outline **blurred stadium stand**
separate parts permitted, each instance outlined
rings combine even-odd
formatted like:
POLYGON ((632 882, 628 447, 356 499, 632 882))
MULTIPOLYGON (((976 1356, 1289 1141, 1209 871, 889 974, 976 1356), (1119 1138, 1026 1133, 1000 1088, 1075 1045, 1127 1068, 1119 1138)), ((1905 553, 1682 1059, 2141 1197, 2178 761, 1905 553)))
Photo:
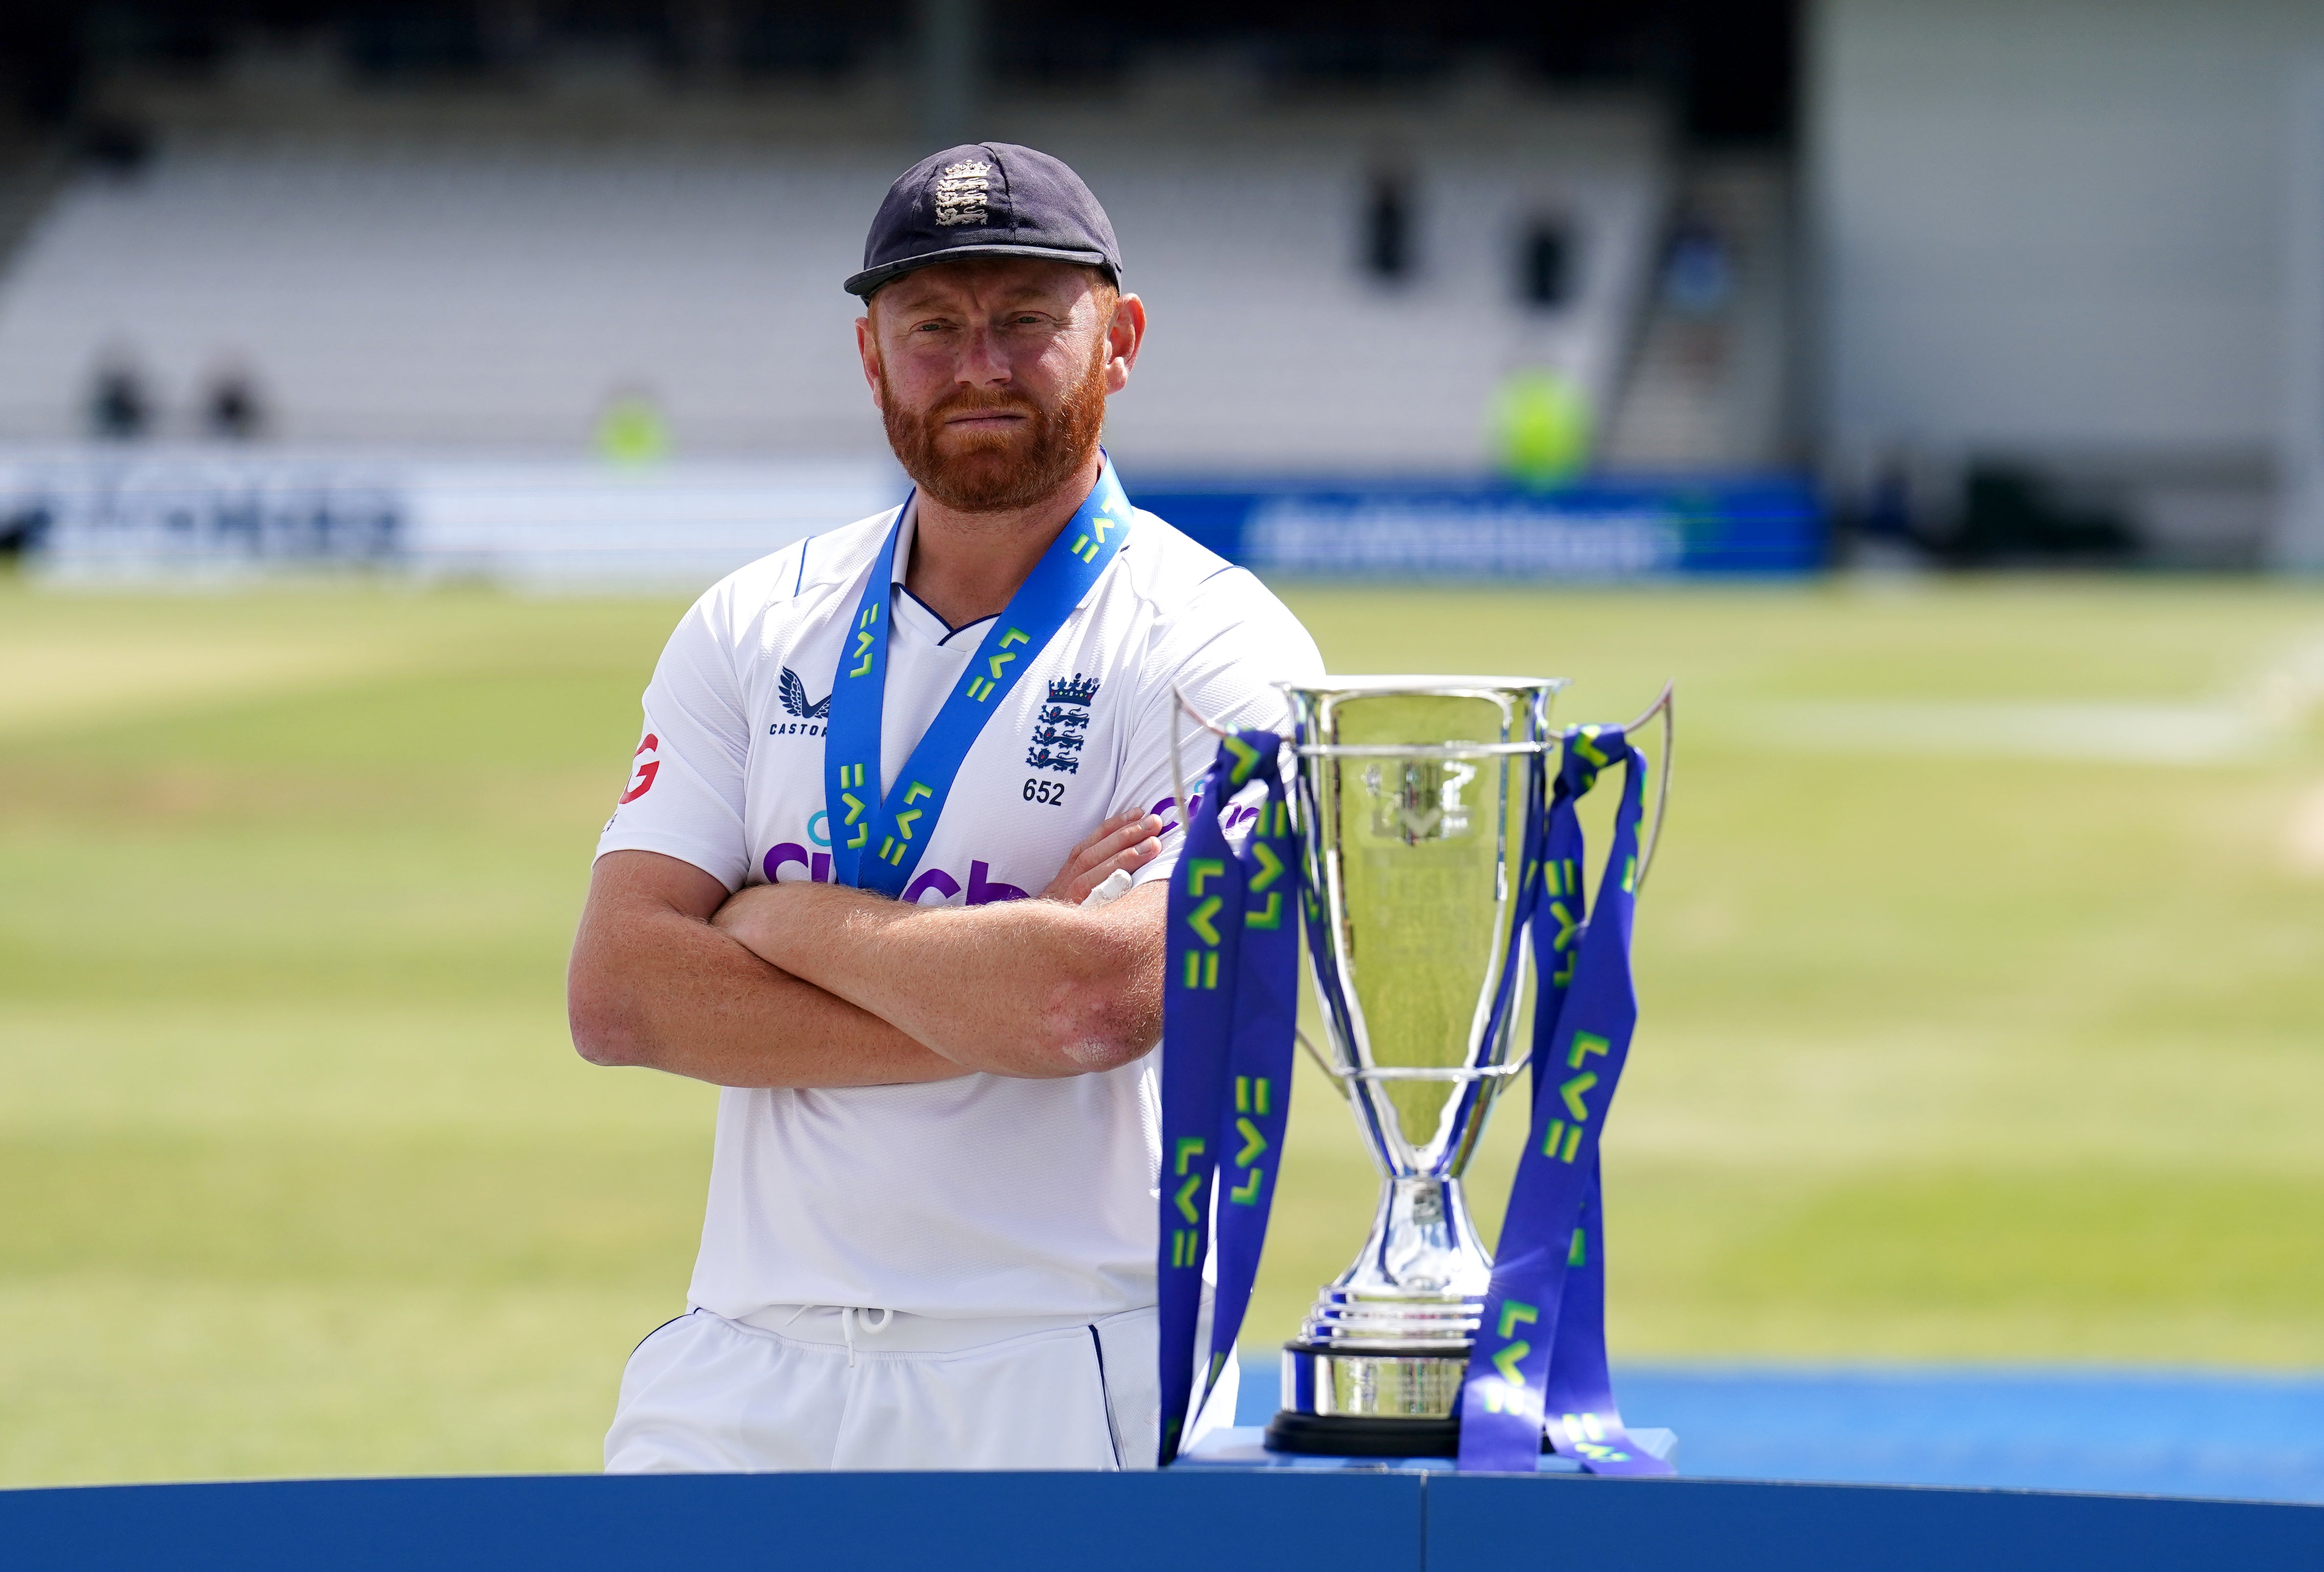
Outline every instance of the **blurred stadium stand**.
MULTIPOLYGON (((0 287, 0 437, 55 442, 82 432, 90 375, 108 352, 131 354, 147 369, 168 434, 191 435, 195 390, 221 356, 252 365, 288 441, 572 449, 618 388, 650 389, 685 453, 876 454, 882 438, 858 386, 842 279, 854 266, 868 204, 914 150, 856 106, 835 104, 807 127, 640 114, 660 136, 594 147, 517 107, 447 139, 424 97, 398 126, 373 108, 360 139, 331 122, 308 126, 262 94, 217 89, 143 101, 163 150, 137 172, 87 169, 57 196, 0 287)), ((993 115, 995 135, 1051 148, 1075 163, 1107 201, 1158 328, 1111 440, 1141 463, 1175 469, 1459 473, 1489 464, 1487 412, 1499 381, 1517 365, 1562 371, 1601 409, 1617 407, 1670 192, 1667 140, 1651 101, 1535 102, 1485 82, 1436 114, 1202 105, 1214 80, 1165 82, 1117 105, 993 115), (1416 212, 1408 274, 1382 280, 1358 255, 1367 180, 1390 157, 1406 175, 1416 212), (1523 298, 1518 239, 1527 219, 1553 210, 1573 234, 1573 284, 1553 306, 1523 298)), ((1746 466, 1773 456, 1772 389, 1738 383, 1761 408, 1730 413, 1719 382, 1687 383, 1683 353, 1648 357, 1661 375, 1612 425, 1646 458, 1746 466)))
MULTIPOLYGON (((851 353, 853 303, 841 290, 876 193, 935 138, 968 134, 1038 144, 1073 161, 1108 203, 1157 328, 1107 439, 1137 483, 1243 492, 1249 516, 1284 488, 1431 485, 1430 517, 1477 513, 1504 546, 1444 554, 1442 572, 1498 573, 1516 562, 1695 562, 1676 542, 1719 511, 1700 496, 1647 523, 1655 551, 1575 547, 1611 505, 1550 499, 1572 464, 1740 478, 1797 460, 1789 385, 1788 7, 1675 4, 1555 18, 1482 4, 1423 20, 1400 13, 1189 11, 1160 24, 1088 19, 1060 6, 926 0, 907 13, 739 4, 545 5, 60 7, 64 24, 14 46, 77 85, 24 103, 23 155, 0 161, 0 243, 17 235, 0 283, 0 460, 16 532, 69 571, 134 572, 193 556, 392 560, 478 538, 484 515, 457 512, 501 484, 546 487, 530 510, 504 499, 485 512, 546 522, 595 488, 661 514, 583 508, 595 545, 564 560, 604 565, 694 528, 705 551, 752 508, 804 519, 784 492, 886 499, 897 483, 851 353), (1508 436, 1513 387, 1535 398, 1528 461, 1508 436), (1702 69, 1716 51, 1759 62, 1758 75, 1702 69)), ((1814 561, 1812 500, 1800 491, 1768 566, 1814 561)), ((1213 506, 1214 538, 1236 550, 1241 525, 1213 506)), ((546 562, 531 535, 495 560, 546 562)))
POLYGON ((2100 6, 2089 0, 1642 1, 1633 5, 1191 4, 1152 17, 1095 14, 1053 0, 884 0, 844 10, 763 0, 346 0, 56 2, 0 17, 0 444, 49 464, 88 437, 102 372, 165 445, 244 430, 275 451, 524 459, 880 463, 879 428, 855 391, 842 293, 871 193, 927 145, 968 134, 1035 142, 1082 166, 1113 211, 1158 331, 1109 439, 1130 473, 1178 487, 1548 483, 1507 433, 1508 389, 1545 372, 1575 394, 1534 408, 1533 455, 1576 446, 1600 478, 1812 476, 1857 547, 1972 561, 2324 562, 2324 12, 2286 0, 2100 6))
POLYGON ((2253 564, 2272 554, 2324 567, 2324 120, 2299 114, 2324 60, 2324 9, 2290 0, 2223 0, 2201 6, 2042 0, 1826 0, 1817 7, 1804 94, 1803 179, 1813 198, 1818 307, 1815 431, 1833 481, 1860 500, 1886 486, 1920 531, 1972 558, 2052 539, 2135 539, 2150 560, 2218 566, 2253 564))

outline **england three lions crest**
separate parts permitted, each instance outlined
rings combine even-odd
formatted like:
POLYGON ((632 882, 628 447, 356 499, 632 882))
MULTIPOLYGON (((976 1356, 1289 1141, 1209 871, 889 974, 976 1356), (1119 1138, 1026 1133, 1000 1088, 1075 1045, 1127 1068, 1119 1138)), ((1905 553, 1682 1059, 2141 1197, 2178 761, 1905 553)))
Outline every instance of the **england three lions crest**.
POLYGON ((994 166, 982 161, 965 161, 945 165, 931 183, 931 198, 936 224, 941 226, 982 225, 988 222, 989 194, 995 171, 994 166))
POLYGON ((1070 679, 1055 679, 1048 684, 1047 699, 1036 719, 1026 759, 1028 767, 1066 774, 1077 773, 1080 754, 1091 719, 1090 705, 1101 684, 1098 678, 1085 678, 1077 673, 1070 679))

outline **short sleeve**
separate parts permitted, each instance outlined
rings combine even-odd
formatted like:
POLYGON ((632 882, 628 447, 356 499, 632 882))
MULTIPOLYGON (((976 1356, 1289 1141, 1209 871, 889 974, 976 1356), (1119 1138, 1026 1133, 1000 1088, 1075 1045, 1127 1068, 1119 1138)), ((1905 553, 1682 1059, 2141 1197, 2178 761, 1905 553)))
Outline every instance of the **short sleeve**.
POLYGON ((750 862, 743 816, 750 731, 736 677, 732 639, 724 633, 726 601, 715 589, 690 610, 669 638, 642 700, 645 724, 615 811, 601 836, 596 855, 632 850, 652 851, 689 862, 721 880, 731 892, 746 881, 750 862))
POLYGON ((1176 795, 1169 752, 1174 724, 1179 738, 1180 758, 1191 791, 1216 751, 1214 740, 1177 712, 1174 685, 1203 713, 1231 728, 1288 732, 1289 706, 1277 682, 1314 680, 1323 676, 1323 663, 1311 637, 1286 607, 1245 570, 1235 568, 1220 573, 1170 621, 1142 683, 1123 772, 1124 790, 1110 813, 1137 807, 1161 814, 1166 825, 1161 855, 1136 872, 1135 885, 1167 878, 1177 858, 1181 836, 1175 832, 1176 795))

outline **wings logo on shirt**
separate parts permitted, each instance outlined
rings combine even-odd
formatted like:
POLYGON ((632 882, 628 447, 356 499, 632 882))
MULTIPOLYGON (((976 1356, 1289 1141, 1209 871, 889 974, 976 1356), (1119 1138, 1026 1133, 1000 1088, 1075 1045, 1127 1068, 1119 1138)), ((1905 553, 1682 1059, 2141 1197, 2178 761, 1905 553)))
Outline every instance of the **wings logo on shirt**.
POLYGON ((799 720, 825 720, 828 716, 830 695, 818 702, 810 702, 805 684, 794 670, 785 666, 781 671, 779 685, 779 696, 784 711, 799 720))
POLYGON ((1078 773, 1079 755, 1091 718, 1089 707, 1100 685, 1100 679, 1084 677, 1077 672, 1072 679, 1055 679, 1047 685, 1047 702, 1038 713, 1029 740, 1033 745, 1025 758, 1028 767, 1065 773, 1078 773))

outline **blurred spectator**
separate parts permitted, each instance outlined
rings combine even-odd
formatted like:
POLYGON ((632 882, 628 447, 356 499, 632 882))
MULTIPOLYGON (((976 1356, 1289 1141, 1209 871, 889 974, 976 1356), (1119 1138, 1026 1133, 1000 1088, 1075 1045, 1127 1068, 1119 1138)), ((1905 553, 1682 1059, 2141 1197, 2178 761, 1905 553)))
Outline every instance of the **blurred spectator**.
POLYGON ((598 420, 595 434, 596 446, 602 457, 617 464, 638 465, 652 464, 668 456, 670 446, 668 428, 658 403, 648 391, 633 388, 616 391, 604 405, 598 420))
POLYGON ((202 401, 202 424, 205 434, 214 439, 227 441, 248 441, 262 436, 265 423, 263 403, 252 375, 242 366, 229 365, 215 373, 202 401))
POLYGON ((1522 302, 1539 310, 1553 311, 1563 308, 1574 294, 1575 272, 1574 244, 1572 227, 1563 218, 1542 216, 1533 220, 1521 234, 1517 260, 1517 293, 1522 302))
POLYGON ((1910 469, 1903 458, 1892 456, 1882 463, 1876 473, 1858 522, 1859 533, 1868 540, 1909 544, 1916 542, 1918 535, 1910 469))
POLYGON ((1373 174, 1363 217, 1362 258, 1366 271, 1378 280, 1393 283, 1404 281, 1413 272, 1416 262, 1410 180, 1394 170, 1382 170, 1373 174))
POLYGON ((1505 378, 1498 393, 1494 410, 1495 443, 1499 466, 1508 476, 1529 489, 1546 489, 1574 477, 1586 466, 1590 456, 1594 425, 1588 395, 1571 378, 1554 371, 1537 367, 1517 370, 1505 378))
POLYGON ((46 505, 33 502, 20 505, 14 512, 0 517, 0 562, 16 558, 29 554, 37 548, 50 529, 51 518, 46 505))
POLYGON ((124 356, 114 355, 100 363, 92 384, 88 407, 90 428, 95 437, 109 440, 135 440, 147 435, 153 420, 153 402, 141 371, 124 356))
POLYGON ((1683 218, 1672 231, 1664 256, 1659 286, 1664 303, 1682 316, 1705 317, 1717 314, 1727 306, 1734 290, 1734 263, 1729 244, 1721 232, 1702 218, 1683 218))

